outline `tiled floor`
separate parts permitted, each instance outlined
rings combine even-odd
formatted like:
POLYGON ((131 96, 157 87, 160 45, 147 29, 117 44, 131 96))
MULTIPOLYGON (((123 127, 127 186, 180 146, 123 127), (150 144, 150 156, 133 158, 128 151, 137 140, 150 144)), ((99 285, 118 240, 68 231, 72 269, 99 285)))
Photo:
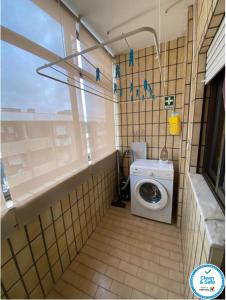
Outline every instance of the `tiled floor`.
POLYGON ((160 223, 131 215, 129 208, 125 209, 111 207, 104 218, 74 261, 64 273, 47 298, 138 298, 158 298, 162 299, 169 298, 173 299, 178 298, 183 299, 183 268, 181 250, 181 238, 179 229, 172 225, 160 223))

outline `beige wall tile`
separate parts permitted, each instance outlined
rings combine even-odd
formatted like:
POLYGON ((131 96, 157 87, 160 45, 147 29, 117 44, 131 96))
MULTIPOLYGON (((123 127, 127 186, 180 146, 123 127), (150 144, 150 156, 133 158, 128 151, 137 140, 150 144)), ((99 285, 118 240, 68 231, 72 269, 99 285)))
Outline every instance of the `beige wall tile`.
POLYGON ((43 239, 41 235, 39 235, 33 242, 32 240, 31 246, 33 255, 35 260, 36 260, 44 253, 45 249, 43 239))
POLYGON ((1 263, 2 265, 6 263, 8 260, 12 258, 12 254, 9 247, 8 240, 4 240, 3 242, 2 240, 1 247, 1 263))
POLYGON ((63 213, 67 210, 69 209, 70 205, 69 197, 67 194, 65 198, 61 200, 62 209, 63 213))
POLYGON ((55 205, 53 205, 52 209, 53 213, 53 217, 55 221, 61 214, 62 214, 60 201, 58 201, 55 205))
POLYGON ((40 278, 43 278, 46 273, 48 272, 49 268, 48 260, 46 254, 45 254, 37 261, 36 266, 37 264, 37 268, 40 278))
POLYGON ((49 271, 41 281, 45 294, 48 295, 48 294, 52 288, 53 286, 53 281, 50 273, 49 271))
POLYGON ((41 221, 43 229, 45 229, 47 227, 53 222, 51 213, 50 209, 47 209, 45 212, 40 215, 41 219, 41 221))
POLYGON ((19 278, 19 274, 17 270, 16 265, 13 259, 12 259, 9 261, 2 267, 1 272, 2 280, 5 287, 7 289, 13 285, 19 278))
POLYGON ((31 299, 44 299, 44 296, 41 288, 39 284, 30 294, 31 299))
POLYGON ((33 222, 31 223, 27 226, 28 235, 30 240, 33 240, 36 236, 40 234, 41 232, 40 222, 38 218, 33 222))
POLYGON ((16 259, 21 273, 24 274, 33 263, 32 257, 31 254, 30 249, 27 245, 25 248, 16 255, 16 259))
POLYGON ((38 277, 36 272, 35 267, 33 267, 24 275, 23 280, 24 278, 24 282, 28 291, 28 292, 32 292, 31 291, 38 283, 38 277))
POLYGON ((14 252, 16 253, 20 250, 25 247, 26 244, 28 243, 24 229, 19 229, 15 231, 14 231, 11 236, 10 239, 11 242, 13 247, 14 252))
POLYGON ((8 292, 8 297, 9 295, 10 299, 26 299, 27 297, 26 292, 22 283, 20 279, 8 292))

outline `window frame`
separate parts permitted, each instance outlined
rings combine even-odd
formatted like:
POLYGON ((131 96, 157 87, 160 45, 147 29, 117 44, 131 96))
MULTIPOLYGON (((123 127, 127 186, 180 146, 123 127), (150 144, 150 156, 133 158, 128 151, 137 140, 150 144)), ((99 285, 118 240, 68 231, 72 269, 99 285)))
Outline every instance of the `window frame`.
MULTIPOLYGON (((6 43, 21 50, 30 55, 36 56, 45 62, 46 61, 53 61, 59 58, 58 54, 41 45, 30 39, 13 30, 2 25, 2 35, 1 40, 6 43)), ((69 99, 70 99, 72 115, 73 115, 73 120, 76 120, 77 123, 73 125, 78 137, 78 131, 82 143, 77 143, 75 151, 79 153, 84 153, 81 149, 83 145, 82 138, 82 129, 76 131, 76 128, 80 128, 79 120, 79 116, 77 106, 77 96, 72 88, 68 87, 69 99)), ((5 169, 4 175, 1 179, 5 181, 9 186, 8 190, 4 194, 1 185, 1 190, 3 194, 4 199, 6 206, 12 200, 16 206, 17 198, 13 196, 12 190, 17 188, 10 188, 9 177, 5 169)), ((84 166, 80 167, 74 171, 78 173, 85 169, 89 167, 88 162, 87 155, 85 152, 84 156, 87 161, 84 166)), ((68 32, 64 32, 64 41, 67 37, 69 48, 71 41, 71 36, 68 35, 68 32)), ((70 18, 72 17, 75 24, 73 33, 76 34, 76 18, 70 13, 70 18)), ((69 72, 66 65, 62 65, 62 70, 69 72)), ((19 185, 24 188, 28 183, 27 181, 19 185)), ((37 7, 42 9, 46 13, 52 12, 51 10, 45 11, 44 8, 37 6, 37 7)), ((6 169, 5 164, 2 158, 2 168, 6 169)), ((36 196, 35 194, 34 197, 30 197, 28 201, 32 201, 36 196)), ((64 171, 64 166, 57 169, 64 171)), ((64 11, 64 5, 60 8, 64 11)), ((64 14, 68 14, 68 10, 66 10, 64 14)), ((60 21, 62 21, 57 19, 58 20, 61 27, 62 25, 60 21)), ((71 176, 75 176, 73 172, 71 176)), ((43 189, 43 193, 47 192, 43 189)), ((77 72, 79 75, 79 68, 77 72)), ((76 160, 79 162, 81 159, 76 160)), ((56 4, 58 8, 58 4, 56 3, 56 4)), ((66 180, 65 178, 61 180, 66 180)), ((55 3, 53 0, 53 4, 55 3)), ((44 6, 46 5, 44 2, 44 6)))
POLYGON ((224 108, 223 112, 225 116, 225 97, 223 91, 225 79, 225 69, 223 69, 205 86, 204 97, 204 102, 202 116, 202 123, 200 139, 198 170, 203 170, 198 173, 202 173, 206 181, 213 193, 221 208, 224 213, 225 209, 225 194, 220 189, 220 181, 224 178, 225 172, 225 124, 223 124, 222 133, 221 132, 219 163, 218 161, 216 176, 215 181, 213 178, 216 175, 212 173, 212 178, 211 177, 211 164, 214 153, 214 149, 216 145, 218 131, 220 126, 214 127, 214 122, 219 124, 220 117, 222 119, 221 112, 220 102, 222 99, 224 108), (214 115, 209 102, 208 107, 206 102, 210 100, 207 99, 207 87, 213 88, 217 99, 217 104, 220 106, 217 106, 214 115), (202 144, 202 137, 204 134, 206 135, 205 140, 204 152, 203 157, 203 164, 201 165, 200 159, 202 144), (207 112, 207 116, 206 129, 204 127, 204 116, 207 112))

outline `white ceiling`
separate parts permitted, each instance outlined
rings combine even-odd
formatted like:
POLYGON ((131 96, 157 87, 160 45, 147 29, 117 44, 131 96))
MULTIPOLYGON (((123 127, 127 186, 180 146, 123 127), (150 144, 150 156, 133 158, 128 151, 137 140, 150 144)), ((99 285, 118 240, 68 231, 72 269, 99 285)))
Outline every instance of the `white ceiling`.
MULTIPOLYGON (((187 17, 187 6, 193 4, 194 0, 121 0, 63 0, 76 14, 81 16, 82 20, 103 40, 106 40, 140 27, 147 26, 154 27, 161 42, 175 39, 177 37, 184 35, 186 29, 187 17), (176 2, 176 4, 165 15, 165 10, 176 2), (160 4, 160 10, 161 14, 159 19, 159 2, 160 4), (109 35, 106 33, 110 31, 109 35)), ((141 33, 127 39, 130 47, 136 49, 148 47, 154 44, 153 38, 147 33, 141 33)), ((128 52, 128 44, 123 40, 110 45, 110 49, 114 55, 122 53, 128 52)))

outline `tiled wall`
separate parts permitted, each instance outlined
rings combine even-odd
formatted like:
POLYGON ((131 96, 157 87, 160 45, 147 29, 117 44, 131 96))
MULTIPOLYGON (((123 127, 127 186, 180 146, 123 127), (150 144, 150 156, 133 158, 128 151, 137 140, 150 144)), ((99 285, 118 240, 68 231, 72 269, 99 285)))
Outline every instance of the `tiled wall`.
MULTIPOLYGON (((196 172, 197 168, 203 99, 204 85, 202 81, 205 75, 206 52, 224 16, 224 0, 198 0, 194 9, 190 7, 188 11, 187 35, 161 45, 161 58, 164 71, 166 75, 166 94, 176 94, 176 110, 181 114, 183 123, 182 136, 170 136, 167 131, 167 113, 163 105, 163 86, 161 82, 154 47, 143 49, 135 53, 135 63, 133 67, 128 66, 128 56, 123 55, 118 58, 121 69, 121 75, 120 82, 123 93, 120 102, 119 122, 118 129, 120 141, 120 150, 126 150, 132 141, 147 141, 148 159, 158 159, 161 150, 165 143, 169 153, 169 159, 173 160, 176 173, 176 182, 175 189, 178 193, 177 224, 182 226, 183 247, 185 270, 185 291, 187 297, 192 297, 187 280, 191 270, 195 265, 207 261, 209 256, 209 246, 204 225, 190 186, 187 171, 196 172), (143 82, 146 78, 151 84, 156 97, 154 101, 147 99, 147 95, 143 91, 143 82), (140 87, 140 96, 145 95, 145 101, 136 101, 136 87, 140 87), (132 80, 134 88, 133 96, 135 101, 131 102, 131 95, 129 88, 132 80)), ((104 214, 115 193, 115 167, 105 171, 99 176, 90 178, 59 202, 49 209, 31 224, 15 231, 10 238, 2 242, 2 297, 16 298, 42 298, 47 295, 53 284, 67 267, 76 255, 104 214)), ((124 171, 128 171, 127 164, 124 171)), ((202 149, 206 145, 202 144, 202 149)))
MULTIPOLYGON (((160 74, 158 64, 156 57, 155 47, 142 49, 134 53, 134 67, 129 66, 128 55, 121 55, 116 59, 120 66, 121 74, 120 79, 116 84, 122 88, 122 95, 120 99, 119 126, 118 130, 120 143, 119 148, 122 152, 131 146, 131 142, 144 141, 147 143, 147 155, 148 159, 159 159, 161 149, 166 145, 168 151, 169 159, 174 162, 175 174, 175 192, 178 187, 178 164, 181 140, 181 135, 173 136, 169 134, 167 126, 168 118, 170 111, 164 110, 164 95, 163 82, 160 78, 160 74), (144 93, 143 82, 145 79, 150 83, 156 98, 155 100, 151 100, 148 93, 144 93), (140 91, 140 97, 136 97, 136 91, 138 87, 140 91), (133 93, 130 92, 130 87, 131 81, 133 84, 133 93), (145 101, 140 100, 143 94, 145 97, 145 101), (132 95, 134 101, 130 100, 132 95)), ((182 113, 184 74, 184 36, 161 45, 161 62, 165 76, 165 95, 176 95, 176 112, 182 113)), ((129 161, 124 167, 124 172, 128 173, 129 161)), ((177 192, 173 193, 177 197, 177 192)))
POLYGON ((1 262, 2 268, 2 298, 42 298, 46 296, 56 281, 62 274, 85 243, 90 235, 105 213, 106 209, 114 198, 116 188, 115 167, 114 165, 95 176, 91 176, 71 193, 65 195, 65 198, 55 204, 42 214, 32 223, 17 230, 11 235, 9 239, 2 241, 2 258, 1 262))
MULTIPOLYGON (((202 117, 202 112, 204 100, 204 86, 206 59, 206 54, 211 43, 224 16, 225 9, 223 0, 212 1, 208 0, 197 0, 193 12, 191 7, 190 10, 190 14, 194 15, 193 22, 194 31, 192 68, 191 71, 190 98, 189 119, 188 126, 187 147, 186 164, 185 170, 196 173, 197 169, 199 152, 199 146, 202 117)), ((203 155, 204 144, 203 143, 202 152, 203 155)))
POLYGON ((183 213, 182 225, 181 227, 182 231, 183 251, 184 264, 185 294, 185 298, 188 299, 195 298, 190 288, 189 283, 189 278, 192 271, 195 267, 201 264, 207 263, 211 263, 221 267, 221 263, 223 258, 224 251, 222 249, 211 247, 207 234, 205 223, 198 207, 197 206, 197 202, 195 198, 194 192, 191 185, 190 178, 186 177, 184 192, 183 213))
POLYGON ((179 166, 180 174, 183 174, 179 181, 179 200, 178 198, 179 207, 182 211, 181 225, 185 272, 185 295, 188 299, 193 297, 189 286, 188 279, 191 271, 196 265, 207 262, 211 262, 215 264, 219 264, 217 250, 213 252, 211 258, 209 254, 210 248, 205 229, 205 225, 203 221, 192 190, 188 176, 188 172, 196 173, 198 165, 199 151, 200 149, 200 161, 202 162, 203 153, 205 146, 204 138, 200 141, 200 135, 202 123, 204 121, 204 131, 205 129, 206 116, 202 120, 204 97, 204 84, 202 81, 205 77, 206 55, 210 45, 224 16, 224 1, 220 0, 197 0, 194 7, 189 7, 188 14, 188 22, 187 33, 185 37, 186 72, 184 106, 183 113, 184 122, 187 117, 187 123, 183 131, 179 166), (189 48, 191 53, 188 54, 189 48))
MULTIPOLYGON (((158 67, 153 48, 142 49, 135 54, 135 64, 132 69, 128 64, 128 56, 121 55, 118 59, 121 69, 121 76, 119 84, 123 89, 123 94, 120 99, 119 146, 122 151, 129 147, 132 141, 146 141, 148 146, 148 159, 158 159, 162 147, 165 141, 169 152, 169 159, 173 160, 177 174, 175 190, 178 191, 177 220, 177 225, 181 227, 182 231, 183 249, 185 269, 185 279, 186 297, 193 297, 189 289, 188 278, 191 270, 198 264, 209 261, 217 264, 217 254, 213 252, 210 260, 209 253, 210 249, 203 221, 193 195, 188 179, 188 172, 197 173, 198 156, 200 151, 200 161, 202 161, 203 150, 205 146, 204 139, 200 142, 201 123, 206 122, 206 118, 202 119, 203 109, 204 84, 202 81, 205 77, 206 55, 210 45, 224 16, 224 0, 197 0, 194 7, 188 7, 187 24, 187 31, 185 37, 167 43, 167 63, 164 65, 163 53, 162 62, 167 75, 167 84, 166 94, 176 94, 176 107, 182 117, 182 133, 180 137, 173 137, 165 133, 165 128, 167 120, 166 113, 163 106, 163 100, 158 97, 163 96, 161 83, 159 81, 158 67), (141 87, 145 78, 150 82, 157 97, 155 101, 137 101, 131 102, 130 84, 132 80, 134 87, 134 100, 136 100, 135 93, 137 86, 141 87), (176 55, 176 59, 172 61, 172 49, 176 55)), ((165 46, 161 44, 161 50, 164 51, 165 46)))
POLYGON ((183 83, 183 88, 184 92, 182 102, 182 117, 183 123, 181 139, 179 158, 179 173, 178 194, 178 203, 177 224, 179 227, 181 226, 182 212, 183 190, 184 188, 185 163, 187 154, 186 148, 187 144, 188 124, 190 101, 191 78, 192 70, 193 45, 193 8, 189 6, 187 16, 187 33, 184 39, 185 40, 184 45, 185 58, 184 67, 184 73, 185 75, 183 83))

